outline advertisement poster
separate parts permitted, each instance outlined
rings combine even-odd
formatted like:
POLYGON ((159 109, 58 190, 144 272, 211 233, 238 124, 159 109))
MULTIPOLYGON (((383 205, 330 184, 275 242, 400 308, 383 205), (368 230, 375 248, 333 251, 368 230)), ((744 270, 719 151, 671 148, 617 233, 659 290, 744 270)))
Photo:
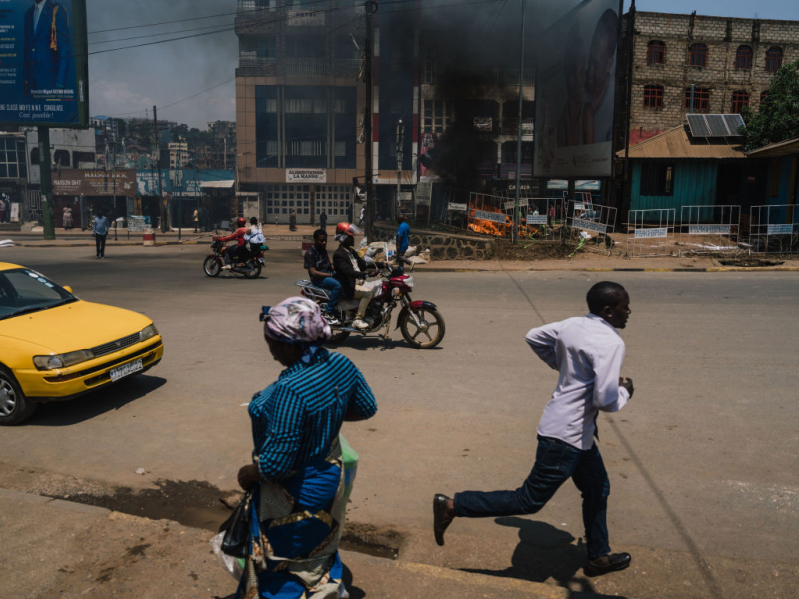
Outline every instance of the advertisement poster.
POLYGON ((611 176, 617 45, 620 20, 618 0, 586 0, 552 26, 543 36, 536 85, 535 177, 607 177, 611 176))
POLYGON ((85 127, 88 123, 88 93, 85 0, 0 0, 0 123, 24 125, 49 125, 61 127, 85 127))
POLYGON ((136 195, 136 171, 132 169, 118 169, 114 171, 78 169, 64 169, 59 172, 53 172, 52 177, 53 196, 60 196, 132 196, 136 195))

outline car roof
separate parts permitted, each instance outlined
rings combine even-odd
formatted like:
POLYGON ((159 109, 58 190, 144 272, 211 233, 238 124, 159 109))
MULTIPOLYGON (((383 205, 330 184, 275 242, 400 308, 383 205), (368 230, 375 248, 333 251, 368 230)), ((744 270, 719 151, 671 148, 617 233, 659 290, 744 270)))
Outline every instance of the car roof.
POLYGON ((13 269, 24 268, 24 267, 11 263, 0 262, 0 271, 11 270, 13 269))

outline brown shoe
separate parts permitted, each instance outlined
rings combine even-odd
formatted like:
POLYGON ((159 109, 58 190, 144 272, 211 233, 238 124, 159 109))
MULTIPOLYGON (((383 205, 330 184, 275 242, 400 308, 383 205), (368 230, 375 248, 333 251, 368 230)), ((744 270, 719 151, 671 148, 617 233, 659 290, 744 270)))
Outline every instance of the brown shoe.
POLYGON ((631 564, 631 556, 628 552, 610 554, 593 560, 589 560, 584 569, 585 574, 590 577, 602 575, 611 572, 625 569, 631 564))
POLYGON ((444 546, 444 533, 447 528, 454 518, 453 510, 448 508, 449 497, 441 494, 435 494, 433 504, 434 526, 434 533, 436 542, 440 546, 444 546))

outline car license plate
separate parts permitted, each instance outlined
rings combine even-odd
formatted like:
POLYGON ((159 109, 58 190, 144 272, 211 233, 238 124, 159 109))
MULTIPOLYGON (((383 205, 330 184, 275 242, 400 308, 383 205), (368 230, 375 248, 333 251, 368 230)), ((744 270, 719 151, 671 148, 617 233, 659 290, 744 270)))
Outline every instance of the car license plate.
POLYGON ((141 358, 132 362, 123 365, 117 368, 110 370, 110 377, 113 382, 130 375, 143 369, 143 364, 141 358))

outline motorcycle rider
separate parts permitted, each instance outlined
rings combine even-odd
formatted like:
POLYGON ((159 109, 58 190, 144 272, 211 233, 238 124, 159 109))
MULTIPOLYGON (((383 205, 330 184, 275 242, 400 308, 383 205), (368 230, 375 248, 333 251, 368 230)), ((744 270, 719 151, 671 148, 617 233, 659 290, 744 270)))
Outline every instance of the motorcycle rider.
POLYGON ((373 291, 359 282, 368 276, 366 263, 353 248, 355 240, 353 235, 362 233, 358 227, 347 222, 341 222, 336 227, 335 240, 339 242, 339 248, 334 252, 333 261, 335 272, 335 278, 341 283, 343 296, 347 299, 360 299, 355 319, 352 324, 354 328, 363 330, 369 327, 368 323, 363 320, 367 307, 373 296, 373 291))
POLYGON ((246 226, 246 219, 242 217, 238 217, 235 222, 237 228, 231 235, 223 237, 214 237, 213 240, 224 243, 228 241, 236 240, 238 245, 228 247, 224 249, 225 263, 228 264, 233 263, 235 264, 241 260, 242 252, 246 243, 244 237, 248 230, 246 226))
POLYGON ((249 257, 256 258, 260 250, 260 246, 265 243, 266 240, 258 220, 256 217, 251 217, 249 226, 244 236, 245 244, 250 244, 249 257))
POLYGON ((326 250, 327 234, 323 229, 318 229, 313 233, 314 244, 306 252, 304 259, 304 265, 307 270, 311 281, 314 285, 327 291, 328 297, 327 309, 323 316, 330 325, 340 325, 341 323, 336 316, 338 298, 342 288, 341 284, 334 276, 334 270, 326 250))

